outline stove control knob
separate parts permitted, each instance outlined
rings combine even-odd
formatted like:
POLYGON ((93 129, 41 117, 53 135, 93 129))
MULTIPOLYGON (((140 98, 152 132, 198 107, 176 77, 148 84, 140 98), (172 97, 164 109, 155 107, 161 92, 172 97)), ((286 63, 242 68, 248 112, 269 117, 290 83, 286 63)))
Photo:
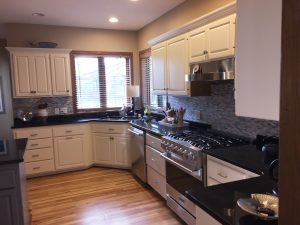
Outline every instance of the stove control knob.
POLYGON ((191 160, 195 160, 195 157, 193 153, 191 152, 189 153, 188 154, 188 159, 191 160))
POLYGON ((188 157, 188 151, 186 150, 185 149, 182 153, 183 157, 188 157))
POLYGON ((182 147, 181 149, 180 147, 177 151, 178 153, 182 153, 183 151, 182 147))

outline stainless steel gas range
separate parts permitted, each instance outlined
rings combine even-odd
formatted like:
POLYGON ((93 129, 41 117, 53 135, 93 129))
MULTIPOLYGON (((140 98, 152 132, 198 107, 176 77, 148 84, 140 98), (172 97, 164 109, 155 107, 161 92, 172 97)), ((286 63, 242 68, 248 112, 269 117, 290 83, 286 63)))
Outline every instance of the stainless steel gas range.
POLYGON ((186 197, 186 191, 188 190, 206 187, 206 155, 202 150, 207 150, 212 151, 217 148, 226 148, 230 146, 248 143, 243 139, 219 132, 208 130, 197 130, 193 131, 185 131, 168 135, 162 137, 162 148, 166 151, 160 155, 166 160, 167 199, 167 205, 184 221, 189 225, 196 225, 196 205, 188 199, 186 197))

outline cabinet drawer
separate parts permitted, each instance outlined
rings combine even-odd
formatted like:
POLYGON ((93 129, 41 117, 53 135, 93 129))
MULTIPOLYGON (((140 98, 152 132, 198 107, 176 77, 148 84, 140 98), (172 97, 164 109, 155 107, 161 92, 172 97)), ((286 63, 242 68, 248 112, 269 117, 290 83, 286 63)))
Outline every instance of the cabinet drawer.
POLYGON ((23 128, 21 129, 15 129, 14 132, 15 139, 23 138, 34 139, 47 138, 51 138, 52 136, 52 129, 50 128, 23 128))
POLYGON ((86 126, 82 125, 67 125, 62 126, 58 126, 53 128, 53 135, 54 137, 65 136, 76 135, 80 134, 84 134, 86 131, 86 126))
POLYGON ((41 173, 54 171, 54 161, 52 160, 43 160, 45 161, 41 161, 25 163, 25 167, 26 175, 29 175, 41 173))
POLYGON ((1 171, 0 172, 0 180, 1 178, 0 186, 0 190, 3 189, 12 188, 16 186, 16 179, 15 175, 16 175, 14 170, 3 170, 1 171))
POLYGON ((164 198, 166 198, 166 181, 165 177, 164 177, 158 173, 149 166, 147 166, 147 180, 148 184, 164 198))
POLYGON ((44 139, 36 139, 28 140, 27 144, 26 149, 34 149, 43 148, 52 147, 53 145, 53 143, 52 138, 46 138, 44 139))
POLYGON ((146 163, 155 170, 163 176, 165 177, 165 160, 160 156, 160 152, 148 146, 146 146, 146 163))
POLYGON ((107 133, 114 134, 112 133, 121 134, 127 134, 128 132, 128 130, 126 130, 130 127, 128 125, 120 124, 98 124, 94 123, 93 125, 92 123, 92 132, 107 133))
POLYGON ((161 152, 165 152, 164 151, 161 146, 161 139, 158 138, 148 134, 146 134, 146 144, 161 152))
POLYGON ((26 163, 29 162, 39 161, 44 160, 53 159, 53 148, 42 148, 44 149, 27 150, 25 152, 24 156, 24 160, 26 163))

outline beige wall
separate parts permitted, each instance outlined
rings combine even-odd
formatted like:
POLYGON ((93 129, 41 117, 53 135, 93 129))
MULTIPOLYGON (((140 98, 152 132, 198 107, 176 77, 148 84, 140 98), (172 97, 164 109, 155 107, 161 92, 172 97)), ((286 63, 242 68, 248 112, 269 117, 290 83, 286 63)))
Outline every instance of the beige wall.
POLYGON ((139 73, 137 40, 137 32, 131 31, 118 31, 98 29, 82 28, 66 27, 23 24, 6 24, 5 31, 6 29, 6 36, 9 47, 22 47, 29 46, 28 41, 49 41, 58 43, 58 48, 67 48, 75 50, 98 51, 132 52, 134 53, 134 57, 133 61, 134 65, 135 84, 139 83, 139 73))
POLYGON ((151 47, 146 43, 150 40, 156 37, 173 29, 175 29, 187 23, 212 11, 229 3, 234 2, 234 0, 188 0, 172 10, 158 19, 146 26, 138 32, 138 50, 143 50, 151 47))

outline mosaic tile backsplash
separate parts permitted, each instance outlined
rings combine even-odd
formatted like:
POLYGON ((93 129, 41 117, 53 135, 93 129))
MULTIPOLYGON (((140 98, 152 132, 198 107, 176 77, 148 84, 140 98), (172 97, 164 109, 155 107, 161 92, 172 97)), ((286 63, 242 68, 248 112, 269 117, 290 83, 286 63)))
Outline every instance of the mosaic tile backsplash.
POLYGON ((47 103, 48 105, 47 109, 50 116, 51 115, 55 115, 55 108, 58 108, 67 107, 68 114, 72 114, 73 112, 73 101, 72 97, 43 97, 41 98, 21 98, 13 99, 13 103, 14 117, 17 117, 17 113, 19 110, 28 111, 32 111, 35 115, 38 109, 38 107, 37 106, 42 103, 47 103))
POLYGON ((178 108, 181 107, 187 108, 184 119, 194 121, 200 121, 200 119, 212 125, 213 128, 219 130, 228 132, 250 138, 255 138, 256 134, 269 135, 274 136, 272 135, 278 136, 279 132, 279 123, 276 121, 265 120, 235 116, 234 85, 234 81, 230 81, 225 83, 213 84, 212 87, 212 96, 190 97, 179 97, 169 96, 169 101, 172 107, 178 108))

